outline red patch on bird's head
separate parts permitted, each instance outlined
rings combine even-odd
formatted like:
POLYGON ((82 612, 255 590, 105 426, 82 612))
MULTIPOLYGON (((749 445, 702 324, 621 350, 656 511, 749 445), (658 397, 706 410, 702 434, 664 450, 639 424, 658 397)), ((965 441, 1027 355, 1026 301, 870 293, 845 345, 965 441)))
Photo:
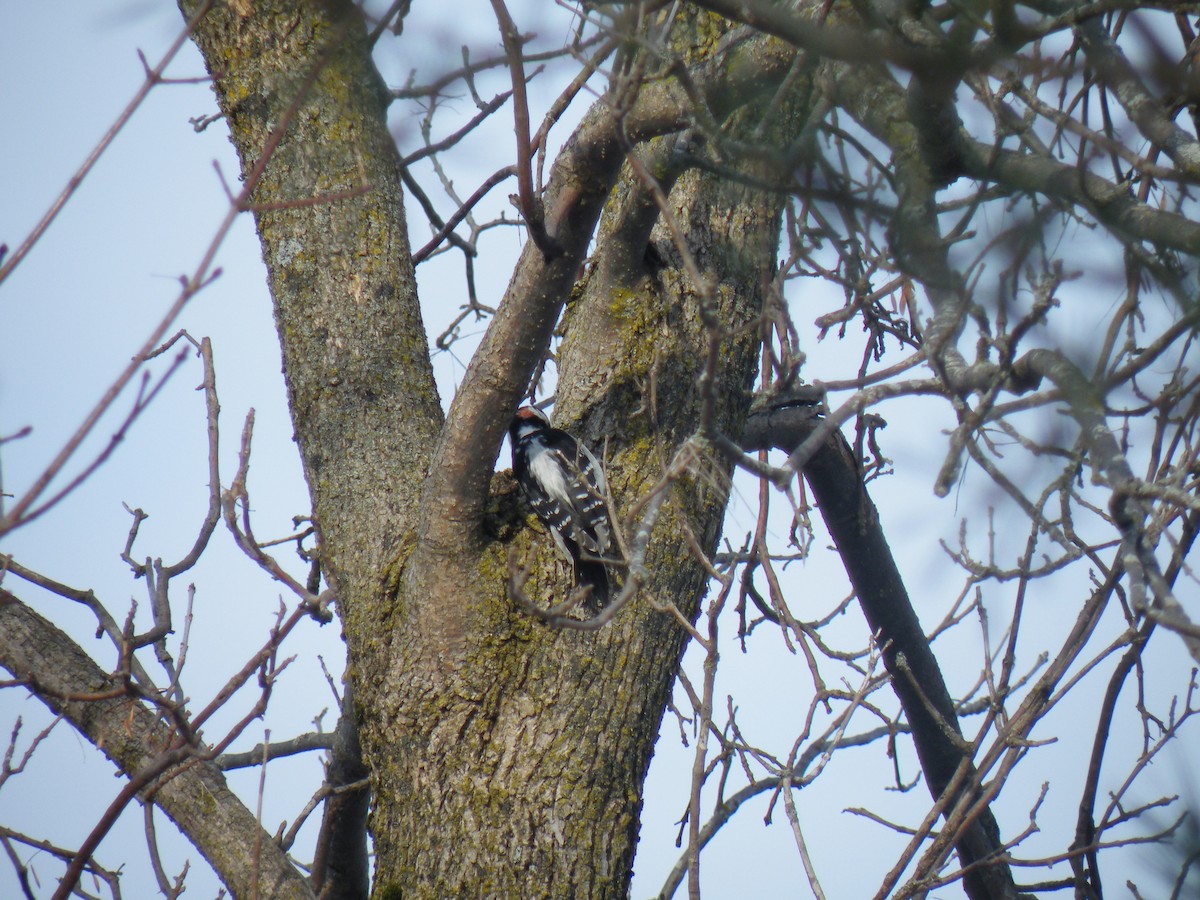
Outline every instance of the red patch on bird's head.
POLYGON ((514 420, 525 421, 535 421, 543 423, 549 423, 545 413, 532 406, 523 406, 518 409, 514 416, 514 420))

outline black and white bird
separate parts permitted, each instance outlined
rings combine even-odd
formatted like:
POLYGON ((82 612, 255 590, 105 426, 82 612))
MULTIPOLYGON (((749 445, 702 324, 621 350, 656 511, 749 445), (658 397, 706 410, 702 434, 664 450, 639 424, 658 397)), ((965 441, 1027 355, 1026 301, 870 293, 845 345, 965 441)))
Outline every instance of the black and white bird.
POLYGON ((509 428, 514 474, 527 501, 552 534, 560 551, 573 564, 576 586, 592 588, 585 602, 592 610, 599 611, 607 605, 610 591, 609 575, 603 560, 608 558, 612 537, 610 516, 606 500, 606 481, 601 465, 589 449, 566 432, 552 427, 544 413, 532 406, 518 409, 509 428))

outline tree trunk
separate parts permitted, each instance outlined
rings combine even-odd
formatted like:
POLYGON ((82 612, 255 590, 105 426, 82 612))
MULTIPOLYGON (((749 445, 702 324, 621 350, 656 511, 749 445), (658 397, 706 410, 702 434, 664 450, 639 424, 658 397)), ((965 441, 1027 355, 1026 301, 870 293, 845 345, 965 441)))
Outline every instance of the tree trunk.
MULTIPOLYGON (((717 545, 727 497, 728 464, 701 453, 685 475, 671 486, 645 560, 649 578, 636 601, 605 628, 592 633, 550 628, 514 609, 507 593, 506 551, 502 544, 481 542, 482 550, 419 547, 400 582, 397 608, 426 607, 428 596, 453 589, 447 571, 458 581, 453 602, 472 617, 433 660, 420 639, 423 617, 413 617, 408 636, 398 642, 384 717, 396 724, 376 726, 375 762, 380 795, 374 824, 379 894, 601 897, 626 896, 632 870, 643 782, 686 637, 683 627, 648 603, 673 604, 692 618, 708 577, 688 549, 687 529, 708 552, 717 545)), ((690 173, 678 183, 669 199, 712 294, 702 298, 661 222, 646 187, 627 165, 606 211, 589 274, 575 290, 560 352, 556 419, 603 455, 618 509, 624 515, 659 482, 679 447, 695 434, 704 401, 698 384, 715 338, 718 348, 716 427, 736 433, 747 410, 759 347, 757 320, 780 229, 780 199, 774 195, 690 173), (624 267, 607 263, 618 257, 633 263, 624 267)), ((520 558, 534 568, 524 590, 546 607, 564 600, 571 583, 540 527, 516 535, 520 558)), ((515 500, 509 480, 496 479, 495 507, 509 513, 515 500)), ((656 146, 645 154, 650 160, 671 154, 656 146)), ((737 127, 748 130, 758 121, 747 114, 737 127)))
MULTIPOLYGON (((251 199, 269 277, 291 411, 319 535, 322 567, 336 591, 352 665, 369 671, 388 656, 381 641, 388 609, 380 603, 380 572, 417 523, 421 487, 443 417, 416 294, 401 186, 398 152, 385 124, 389 95, 371 60, 365 29, 358 10, 348 2, 276 2, 217 4, 200 21, 192 36, 203 54, 246 179, 256 178, 251 199)), ((190 16, 199 4, 184 2, 181 9, 190 16)))
MULTIPOLYGON (((628 891, 645 774, 686 636, 680 624, 647 603, 673 604, 692 618, 707 578, 684 538, 688 530, 707 551, 717 544, 726 500, 728 463, 700 452, 669 489, 645 560, 648 576, 638 600, 597 633, 551 628, 517 608, 509 596, 511 545, 531 573, 523 590, 546 607, 562 600, 571 583, 540 528, 523 528, 512 480, 497 478, 489 501, 487 475, 509 415, 543 351, 624 156, 619 142, 678 129, 692 116, 692 100, 673 77, 644 87, 628 109, 599 104, 557 163, 546 197, 547 228, 560 247, 557 256, 527 246, 503 305, 461 388, 444 429, 413 287, 395 149, 385 124, 385 101, 357 15, 345 4, 255 4, 244 14, 219 6, 196 31, 247 177, 259 177, 253 199, 273 294, 293 415, 321 542, 321 557, 344 619, 363 752, 373 776, 377 896, 622 896, 628 891)), ((779 196, 709 176, 685 175, 669 198, 701 277, 698 284, 660 219, 647 185, 628 167, 601 231, 596 264, 578 294, 561 351, 558 416, 604 453, 621 514, 653 488, 707 410, 719 430, 738 434, 747 409, 759 346, 757 320, 780 229, 779 196)), ((748 135, 763 114, 746 103, 767 100, 791 64, 792 51, 768 40, 743 41, 737 55, 717 53, 725 27, 706 14, 685 16, 672 33, 695 67, 690 79, 720 118, 737 109, 727 133, 748 135)), ((668 190, 694 150, 665 139, 642 157, 669 163, 658 174, 668 190)))

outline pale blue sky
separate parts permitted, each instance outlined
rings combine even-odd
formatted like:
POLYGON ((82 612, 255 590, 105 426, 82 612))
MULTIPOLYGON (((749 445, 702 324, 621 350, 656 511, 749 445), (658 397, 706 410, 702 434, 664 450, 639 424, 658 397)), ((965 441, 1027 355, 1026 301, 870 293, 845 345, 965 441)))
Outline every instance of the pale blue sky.
MULTIPOLYGON (((178 276, 193 271, 226 210, 214 161, 232 182, 238 167, 220 122, 197 134, 187 120, 216 110, 209 89, 203 84, 156 88, 28 259, 0 290, 0 435, 32 424, 32 436, 3 446, 5 489, 19 493, 79 423, 176 295, 178 276)), ((171 4, 131 2, 106 6, 66 1, 7 5, 0 41, 0 182, 0 240, 15 247, 135 92, 143 77, 137 47, 154 63, 182 25, 171 4)), ((205 507, 207 479, 198 363, 190 359, 99 475, 52 513, 7 539, 2 550, 73 587, 93 587, 119 619, 133 597, 146 623, 145 587, 118 558, 130 523, 122 502, 149 512, 135 551, 171 561, 190 547, 205 507)), ((250 486, 259 538, 282 536, 309 506, 291 437, 265 279, 251 219, 240 218, 217 257, 223 273, 182 315, 179 325, 213 340, 222 408, 224 484, 232 477, 243 416, 251 406, 258 411, 250 486)), ((950 500, 935 500, 929 488, 939 463, 930 441, 948 423, 944 409, 912 401, 883 409, 892 422, 887 447, 902 474, 871 487, 926 626, 936 622, 958 588, 958 575, 947 576, 938 538, 955 539, 958 517, 992 492, 976 470, 950 500)), ((904 842, 841 811, 859 805, 911 823, 928 802, 922 786, 909 796, 883 792, 889 765, 880 746, 838 755, 825 776, 796 796, 807 839, 830 897, 852 897, 879 878, 904 842)), ((260 644, 277 608, 279 591, 219 532, 209 555, 174 593, 181 602, 188 579, 198 586, 186 684, 201 702, 260 644)), ((0 790, 0 820, 63 844, 77 844, 119 788, 108 764, 64 724, 23 773, 0 790)), ((811 687, 804 664, 764 630, 754 637, 747 657, 728 641, 719 695, 733 694, 747 735, 785 754, 807 708, 811 687)), ((804 876, 780 805, 770 828, 761 824, 767 801, 763 797, 703 855, 707 897, 795 897, 804 876)), ((668 714, 649 783, 633 896, 651 895, 677 857, 675 824, 685 809, 691 751, 680 746, 676 721, 668 714)), ((337 627, 304 623, 287 652, 300 654, 276 692, 266 724, 275 739, 303 731, 331 700, 316 655, 339 678, 344 660, 337 627)), ((1043 810, 1047 852, 1060 847, 1067 827, 1091 732, 1086 727, 1040 757, 1048 768, 1023 773, 1004 827, 1017 831, 1044 778, 1063 778, 1058 811, 1043 810)), ((468 3, 451 16, 419 2, 407 28, 423 38, 406 46, 417 62, 455 64, 463 33, 492 26, 468 3)), ((295 816, 319 782, 316 759, 270 766, 265 804, 268 830, 295 816)), ((449 255, 418 271, 428 329, 435 336, 466 298, 457 255, 449 255)), ((111 867, 126 861, 125 897, 152 896, 138 808, 103 843, 98 857, 111 867)), ((511 120, 503 113, 458 159, 457 186, 466 193, 510 156, 511 120)), ((848 592, 833 555, 820 550, 810 562, 787 569, 785 585, 798 597, 839 598, 848 592)), ((22 586, 19 592, 112 666, 112 646, 94 640, 87 611, 22 586)), ((519 244, 516 231, 498 232, 477 272, 482 301, 494 304, 504 290, 519 244)), ((25 741, 48 720, 39 703, 0 691, 0 735, 22 715, 25 741)), ((189 896, 215 896, 217 882, 194 851, 164 838, 173 872, 190 856, 189 896)), ((978 672, 979 630, 970 628, 940 653, 963 664, 949 676, 964 687, 978 672)), ((752 525, 756 487, 742 478, 730 510, 729 537, 736 544, 752 525)), ((805 332, 813 377, 845 369, 847 347, 832 340, 818 345, 805 332)), ((1061 597, 1040 597, 1048 636, 1072 619, 1083 585, 1061 597)), ((470 342, 435 359, 443 401, 449 402, 470 342)), ((119 401, 78 458, 85 461, 102 446, 131 401, 119 401)), ((199 57, 188 44, 168 73, 177 78, 203 75, 199 57)), ((852 612, 842 626, 846 646, 866 645, 866 625, 852 612)), ((379 63, 391 84, 403 82, 411 61, 385 58, 379 63)), ((406 150, 416 145, 412 121, 398 110, 394 126, 406 150)), ((258 773, 234 775, 233 783, 252 807, 258 773)), ((0 860, 0 897, 15 890, 11 868, 0 860)), ((414 209, 409 217, 416 244, 429 232, 414 209)), ((901 765, 909 778, 917 771, 911 748, 901 749, 901 765)), ((535 81, 534 102, 545 105, 554 93, 535 81)), ((47 895, 58 866, 39 865, 47 895)), ((997 593, 995 621, 1002 621, 1011 599, 997 593)), ((501 186, 490 209, 504 209, 511 186, 501 186)), ((541 37, 559 43, 567 33, 561 22, 541 37)), ((238 744, 245 748, 263 736, 260 722, 238 744)), ((1023 522, 1000 540, 1023 541, 1023 522)), ((249 699, 222 720, 235 719, 249 699)), ((822 301, 805 297, 806 311, 822 301)))

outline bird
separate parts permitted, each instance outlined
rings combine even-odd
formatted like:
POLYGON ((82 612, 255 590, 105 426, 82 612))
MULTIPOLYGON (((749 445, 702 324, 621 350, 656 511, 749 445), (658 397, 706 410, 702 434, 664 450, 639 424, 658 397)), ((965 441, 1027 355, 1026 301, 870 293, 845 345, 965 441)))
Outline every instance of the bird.
POLYGON ((589 449, 567 432, 553 427, 544 413, 533 406, 523 406, 516 411, 508 430, 512 451, 513 472, 525 499, 549 530, 563 556, 572 563, 576 587, 590 589, 584 600, 585 606, 595 614, 609 604, 610 580, 605 561, 608 557, 612 539, 611 517, 606 500, 606 479, 600 463, 589 449))

